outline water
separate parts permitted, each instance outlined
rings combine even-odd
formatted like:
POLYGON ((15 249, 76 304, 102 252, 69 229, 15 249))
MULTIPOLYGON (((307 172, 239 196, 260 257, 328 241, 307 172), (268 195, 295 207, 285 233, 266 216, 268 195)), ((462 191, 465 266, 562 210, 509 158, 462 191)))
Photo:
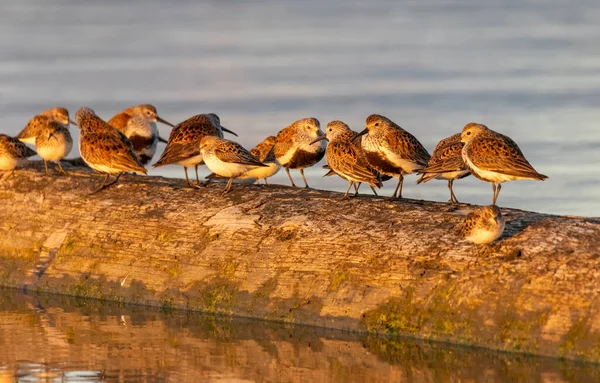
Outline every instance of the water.
MULTIPOLYGON (((132 104, 154 102, 163 118, 175 123, 200 112, 217 112, 226 126, 240 134, 239 141, 248 148, 299 118, 316 115, 322 123, 341 118, 356 130, 363 130, 365 117, 372 113, 385 114, 416 135, 430 151, 438 140, 460 130, 470 120, 481 122, 514 138, 537 170, 551 177, 545 182, 525 181, 506 184, 499 199, 500 205, 544 212, 593 216, 600 215, 598 168, 600 161, 600 107, 600 44, 600 7, 596 0, 529 0, 392 2, 308 1, 289 2, 187 1, 170 2, 145 0, 86 2, 71 0, 3 0, 0 15, 0 109, 3 131, 15 135, 32 115, 50 106, 63 105, 73 111, 82 105, 92 106, 105 119, 132 104)), ((491 186, 471 177, 456 183, 458 200, 479 204, 491 203, 491 186)), ((416 186, 411 175, 405 186, 406 197, 446 201, 449 195, 444 181, 416 186)), ((311 185, 318 188, 345 190, 345 182, 334 177, 320 178, 324 171, 317 166, 308 172, 311 185)), ((183 178, 182 169, 174 166, 149 173, 183 178)), ((272 181, 288 184, 283 171, 272 181)), ((391 194, 394 184, 390 181, 382 194, 391 194)), ((168 135, 168 127, 161 127, 164 136, 168 135)))
POLYGON ((600 366, 519 355, 425 343, 412 340, 394 341, 361 334, 232 318, 205 316, 198 313, 162 312, 149 308, 50 295, 25 295, 17 291, 0 289, 0 382, 65 382, 69 381, 142 382, 166 381, 171 382, 217 381, 222 382, 322 382, 327 381, 360 382, 597 382, 600 378, 600 366))

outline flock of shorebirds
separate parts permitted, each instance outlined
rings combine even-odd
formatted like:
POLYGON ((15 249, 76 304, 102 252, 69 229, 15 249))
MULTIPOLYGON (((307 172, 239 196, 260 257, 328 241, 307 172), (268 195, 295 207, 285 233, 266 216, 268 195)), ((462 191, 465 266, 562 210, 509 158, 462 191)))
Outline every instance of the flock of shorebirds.
POLYGON ((344 198, 350 198, 349 191, 353 186, 357 197, 360 184, 368 183, 375 194, 385 180, 399 178, 392 199, 401 199, 404 175, 416 173, 421 175, 416 183, 424 183, 434 179, 447 180, 450 193, 449 203, 459 203, 453 191, 453 182, 472 174, 481 180, 492 184, 493 194, 492 205, 477 208, 468 215, 461 232, 466 239, 476 243, 489 243, 498 238, 504 230, 504 221, 496 203, 503 182, 518 180, 546 180, 546 176, 537 172, 526 159, 516 143, 510 138, 477 123, 470 122, 458 133, 440 141, 431 156, 416 137, 388 118, 375 113, 366 118, 366 128, 360 132, 353 131, 343 121, 331 121, 323 132, 316 117, 300 119, 278 132, 276 136, 270 136, 249 151, 236 142, 223 138, 225 132, 238 136, 221 125, 220 117, 213 113, 195 115, 175 126, 158 116, 156 107, 146 104, 128 108, 104 122, 91 108, 81 107, 75 114, 76 123, 70 119, 67 109, 59 107, 47 110, 33 117, 22 131, 14 138, 0 133, 0 170, 9 171, 9 175, 26 159, 37 154, 42 158, 49 176, 48 161, 57 163, 59 171, 66 174, 60 163, 72 150, 73 140, 68 128, 71 123, 80 129, 79 151, 82 159, 89 167, 106 176, 96 192, 115 184, 123 172, 148 173, 145 167, 153 158, 159 141, 167 142, 166 148, 153 167, 176 164, 183 166, 188 186, 197 188, 206 185, 198 178, 198 166, 204 164, 214 173, 207 178, 228 178, 224 193, 230 192, 234 178, 268 179, 283 167, 294 187, 290 169, 298 169, 307 188, 308 184, 303 169, 316 165, 325 156, 329 175, 337 175, 349 182, 344 198), (173 128, 167 141, 158 135, 157 121, 173 128), (192 183, 188 176, 188 168, 195 168, 196 184, 192 183), (28 147, 23 143, 35 145, 37 152, 28 147), (113 181, 109 182, 110 175, 117 175, 113 181))

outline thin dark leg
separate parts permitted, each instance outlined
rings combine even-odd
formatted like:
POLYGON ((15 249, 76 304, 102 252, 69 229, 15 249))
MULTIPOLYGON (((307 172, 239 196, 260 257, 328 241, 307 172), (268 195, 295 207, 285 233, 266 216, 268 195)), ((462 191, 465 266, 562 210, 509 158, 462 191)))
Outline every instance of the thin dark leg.
POLYGON ((92 194, 96 193, 105 189, 113 185, 117 182, 120 177, 122 173, 119 173, 114 181, 110 183, 107 183, 108 180, 110 176, 110 174, 106 174, 106 175, 101 186, 96 190, 91 193, 92 194))
POLYGON ((300 169, 300 172, 305 184, 305 187, 308 188, 309 188, 309 186, 306 179, 304 174, 304 170, 302 169, 300 169))
POLYGON ((378 197, 378 194, 373 186, 370 186, 371 189, 374 194, 374 195, 378 197))
POLYGON ((65 175, 68 175, 68 173, 63 169, 61 165, 60 161, 61 160, 57 161, 57 164, 61 173, 65 175))
POLYGON ((287 174, 292 186, 294 187, 296 186, 292 178, 290 173, 289 168, 285 168, 287 174))
POLYGON ((230 192, 231 190, 232 184, 234 177, 230 177, 230 178, 223 193, 224 194, 226 194, 230 192))
POLYGON ((496 205, 497 199, 499 195, 501 189, 501 185, 502 184, 498 183, 494 191, 493 205, 496 205))
POLYGON ((399 180, 396 188, 391 198, 392 200, 395 199, 401 199, 402 197, 403 176, 403 175, 399 175, 399 180))
POLYGON ((492 183, 493 193, 493 198, 492 205, 495 205, 496 201, 496 184, 494 183, 492 183))
POLYGON ((197 185, 201 185, 201 183, 199 179, 198 170, 198 165, 195 165, 195 176, 196 174, 197 185))
POLYGON ((184 170, 186 179, 187 185, 191 187, 192 185, 190 183, 188 176, 187 167, 184 166, 184 170))
POLYGON ((456 197, 453 191, 453 180, 449 180, 448 183, 448 187, 450 191, 450 201, 448 201, 452 204, 458 204, 459 202, 456 197))
POLYGON ((342 200, 345 200, 350 198, 348 194, 350 189, 354 184, 355 186, 355 183, 351 181, 349 181, 349 184, 344 196, 343 196, 342 200))
POLYGON ((267 179, 268 178, 264 178, 265 185, 269 185, 267 179))
POLYGON ((48 178, 49 175, 48 166, 47 167, 47 162, 44 158, 43 162, 44 160, 45 170, 45 174, 48 178))
POLYGON ((358 193, 358 191, 360 187, 361 183, 354 183, 355 195, 355 197, 358 193))

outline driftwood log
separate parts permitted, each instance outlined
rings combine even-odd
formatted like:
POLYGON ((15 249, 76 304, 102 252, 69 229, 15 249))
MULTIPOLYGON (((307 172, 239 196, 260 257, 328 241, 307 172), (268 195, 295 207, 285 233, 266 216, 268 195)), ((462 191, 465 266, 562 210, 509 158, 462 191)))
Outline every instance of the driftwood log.
POLYGON ((341 202, 341 193, 282 186, 235 185, 232 193, 222 196, 223 184, 214 184, 198 190, 184 188, 184 180, 124 175, 118 185, 91 195, 102 179, 82 168, 66 168, 73 175, 46 178, 39 163, 0 182, 0 285, 110 300, 219 313, 343 329, 414 337, 490 348, 600 362, 600 219, 548 215, 502 208, 507 224, 503 237, 496 244, 479 246, 462 241, 455 232, 469 207, 414 200, 392 202, 368 196, 341 202))

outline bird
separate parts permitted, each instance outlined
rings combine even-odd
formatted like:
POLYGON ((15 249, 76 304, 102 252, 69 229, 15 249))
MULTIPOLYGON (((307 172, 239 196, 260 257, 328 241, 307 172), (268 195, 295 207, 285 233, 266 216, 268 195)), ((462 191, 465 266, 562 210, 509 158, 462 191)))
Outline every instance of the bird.
MULTIPOLYGON (((275 142, 275 136, 269 136, 255 146, 250 152, 253 155, 269 167, 257 167, 249 170, 245 173, 236 178, 241 179, 256 179, 257 183, 262 178, 267 186, 268 184, 267 179, 273 176, 280 170, 281 166, 274 156, 273 149, 275 142)), ((209 179, 223 178, 213 173, 205 177, 209 179)))
POLYGON ((191 187, 200 187, 200 181, 198 175, 198 166, 204 163, 202 155, 200 151, 200 142, 203 137, 208 136, 213 136, 223 138, 224 131, 237 136, 237 134, 227 129, 221 125, 219 117, 213 113, 196 115, 176 125, 172 130, 169 137, 167 145, 159 160, 153 166, 154 168, 172 164, 183 165, 187 183, 191 187), (197 185, 192 185, 189 180, 187 170, 190 167, 195 167, 197 185))
POLYGON ((59 161, 63 159, 71 152, 73 145, 73 140, 68 128, 56 121, 48 119, 36 138, 35 143, 38 155, 43 159, 45 168, 46 176, 49 176, 47 161, 52 161, 56 162, 61 173, 67 175, 67 173, 62 167, 59 161))
POLYGON ((496 205, 491 205, 487 206, 480 206, 476 208, 468 214, 462 226, 459 231, 459 234, 467 240, 476 244, 487 244, 493 242, 501 236, 505 227, 505 222, 500 210, 496 205))
POLYGON ((468 177, 471 173, 469 169, 462 159, 462 149, 464 145, 461 141, 461 134, 457 133, 440 141, 436 146, 432 155, 426 167, 417 172, 422 175, 417 181, 417 184, 425 183, 433 179, 439 179, 448 180, 448 187, 450 191, 450 198, 449 203, 454 204, 459 203, 453 191, 453 181, 468 177))
POLYGON ((425 167, 430 159, 430 155, 420 142, 411 134, 386 117, 378 114, 372 114, 366 118, 366 128, 357 135, 353 140, 357 140, 360 137, 365 136, 362 140, 362 148, 365 154, 368 164, 383 175, 398 177, 399 181, 391 199, 402 198, 402 193, 403 179, 405 174, 410 174, 425 167))
POLYGON ((377 187, 382 187, 383 185, 376 172, 368 164, 362 149, 356 145, 352 141, 356 134, 342 121, 337 120, 329 122, 326 128, 325 136, 321 136, 315 139, 313 143, 323 140, 329 141, 325 154, 329 168, 342 178, 350 182, 344 195, 343 199, 349 198, 348 192, 352 186, 356 185, 354 197, 358 195, 358 184, 365 182, 369 183, 372 188, 377 187))
POLYGON ((275 142, 274 151, 275 157, 280 164, 285 169, 292 186, 296 186, 290 174, 290 169, 299 169, 307 189, 309 186, 304 174, 304 169, 312 166, 319 162, 325 155, 326 141, 321 141, 313 143, 315 139, 324 135, 320 128, 320 122, 315 118, 311 117, 296 121, 287 127, 278 132, 275 142))
POLYGON ((538 180, 543 181, 549 177, 537 172, 527 160, 516 143, 509 137, 496 132, 482 124, 470 122, 463 129, 461 135, 461 141, 464 145, 461 153, 463 160, 474 176, 481 180, 492 184, 493 192, 492 204, 495 205, 503 182, 518 180, 538 180))
POLYGON ((82 158, 87 165, 94 170, 105 175, 102 185, 92 193, 98 192, 116 183, 123 172, 134 172, 147 175, 147 171, 135 154, 132 144, 122 132, 114 128, 97 116, 93 110, 87 107, 82 107, 75 114, 76 120, 80 130, 79 150, 82 158), (117 174, 116 178, 113 182, 106 184, 111 174, 117 174))
POLYGON ((0 134, 0 170, 7 171, 11 171, 6 178, 10 177, 18 166, 22 165, 25 160, 30 157, 36 155, 36 152, 28 147, 18 139, 4 134, 0 134))
POLYGON ((148 104, 133 106, 126 109, 112 117, 108 122, 108 124, 119 130, 126 135, 133 145, 135 153, 138 157, 143 166, 150 162, 156 151, 157 145, 161 138, 158 131, 157 121, 174 128, 174 125, 158 116, 156 108, 152 105, 148 104))
POLYGON ((55 107, 46 110, 32 118, 21 132, 16 136, 20 141, 28 144, 35 145, 36 138, 44 127, 48 120, 55 121, 68 128, 70 124, 77 125, 71 119, 70 121, 68 110, 63 107, 55 107))
POLYGON ((204 162, 211 171, 220 176, 225 177, 229 177, 229 181, 226 186, 224 193, 230 193, 233 179, 247 172, 251 169, 257 167, 268 167, 238 143, 215 136, 207 135, 201 139, 200 145, 200 149, 204 162))

